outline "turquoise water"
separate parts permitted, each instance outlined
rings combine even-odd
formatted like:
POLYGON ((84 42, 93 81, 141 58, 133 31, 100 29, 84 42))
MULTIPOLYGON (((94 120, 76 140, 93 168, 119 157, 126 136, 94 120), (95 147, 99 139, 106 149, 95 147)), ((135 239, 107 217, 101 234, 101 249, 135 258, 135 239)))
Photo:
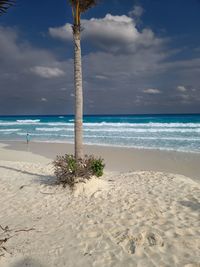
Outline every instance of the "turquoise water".
MULTIPOLYGON (((102 116, 84 116, 84 142, 88 144, 143 148, 195 152, 200 152, 200 115, 144 115, 102 116)), ((7 117, 0 117, 0 140, 26 140, 26 134, 29 133, 32 141, 67 142, 73 142, 74 130, 73 126, 74 120, 73 116, 12 116, 7 117)))

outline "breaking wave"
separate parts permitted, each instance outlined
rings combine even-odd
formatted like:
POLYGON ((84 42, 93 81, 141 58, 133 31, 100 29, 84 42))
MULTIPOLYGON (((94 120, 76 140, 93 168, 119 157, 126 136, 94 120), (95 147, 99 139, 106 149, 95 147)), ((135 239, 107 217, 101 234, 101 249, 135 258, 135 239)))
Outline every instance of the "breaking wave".
POLYGON ((37 120, 17 120, 17 122, 19 122, 21 124, 27 124, 32 123, 36 123, 40 122, 40 119, 35 119, 37 120))
MULTIPOLYGON (((157 117, 149 116, 138 117, 122 116, 101 116, 91 116, 85 118, 84 124, 84 142, 88 144, 133 147, 153 148, 169 150, 170 149, 195 152, 200 152, 200 117, 194 116, 187 117, 181 116, 170 117, 162 116, 157 117)), ((74 133, 74 119, 71 117, 62 116, 50 117, 43 117, 13 117, 7 118, 0 117, 0 138, 9 140, 9 139, 24 140, 27 133, 29 133, 33 142, 35 140, 40 141, 63 142, 73 141, 74 133)))

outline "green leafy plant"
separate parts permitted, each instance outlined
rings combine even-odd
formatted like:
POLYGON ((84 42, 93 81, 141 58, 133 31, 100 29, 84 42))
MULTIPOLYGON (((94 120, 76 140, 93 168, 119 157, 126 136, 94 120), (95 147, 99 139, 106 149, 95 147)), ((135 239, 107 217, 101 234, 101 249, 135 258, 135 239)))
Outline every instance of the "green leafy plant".
POLYGON ((103 174, 104 165, 103 163, 103 159, 100 158, 98 159, 93 158, 91 163, 91 167, 94 174, 98 177, 102 176, 103 174))
POLYGON ((76 160, 74 156, 66 154, 67 155, 61 156, 57 156, 56 160, 53 162, 54 168, 54 172, 57 179, 57 184, 62 184, 64 187, 68 185, 72 188, 76 183, 80 182, 84 182, 89 179, 93 176, 99 177, 103 175, 103 172, 105 165, 102 158, 95 158, 95 157, 91 155, 89 156, 85 155, 85 157, 81 159, 77 160, 76 160))

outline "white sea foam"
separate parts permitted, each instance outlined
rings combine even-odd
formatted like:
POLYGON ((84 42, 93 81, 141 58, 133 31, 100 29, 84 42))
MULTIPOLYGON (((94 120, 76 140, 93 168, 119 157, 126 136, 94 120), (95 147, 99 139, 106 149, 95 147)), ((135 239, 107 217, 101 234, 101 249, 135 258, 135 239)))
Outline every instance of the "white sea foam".
MULTIPOLYGON (((118 140, 123 139, 127 140, 126 139, 132 140, 130 139, 137 140, 161 140, 179 141, 200 141, 200 138, 196 138, 178 137, 151 137, 143 136, 145 137, 135 136, 124 136, 114 135, 110 136, 100 135, 84 135, 84 138, 96 138, 96 139, 100 138, 105 139, 109 139, 114 140, 112 139, 118 140)), ((63 135, 69 137, 71 136, 69 135, 63 135)))
POLYGON ((7 122, 0 122, 0 126, 14 126, 14 125, 18 126, 20 124, 16 122, 9 122, 5 121, 7 122))
MULTIPOLYGON (((153 122, 153 118, 152 121, 144 124, 144 120, 135 121, 132 123, 128 120, 125 122, 119 120, 116 123, 103 121, 101 122, 84 122, 84 142, 88 144, 114 146, 129 147, 165 149, 166 150, 173 148, 174 150, 195 151, 200 152, 200 121, 196 122, 188 121, 185 123, 181 121, 179 122, 153 122)), ((0 120, 0 136, 5 139, 5 138, 10 139, 10 137, 16 135, 17 139, 24 139, 28 131, 32 138, 30 139, 36 141, 69 142, 73 140, 74 136, 74 119, 65 120, 63 116, 59 116, 60 122, 57 116, 56 120, 50 120, 46 122, 38 119, 24 120, 0 120)))
POLYGON ((20 129, 0 129, 0 132, 16 132, 22 130, 20 129))
POLYGON ((43 123, 40 125, 53 126, 67 126, 65 127, 69 126, 73 127, 73 124, 71 123, 64 123, 56 122, 54 123, 43 123))
POLYGON ((100 126, 113 127, 113 128, 118 127, 146 127, 144 128, 149 127, 154 128, 152 127, 167 128, 196 128, 200 127, 200 123, 151 123, 153 122, 145 123, 114 123, 102 122, 100 123, 84 123, 85 126, 93 127, 92 126, 96 127, 100 126))
MULTIPOLYGON (((12 121, 8 122, 10 121, 3 121, 5 122, 0 122, 0 126, 17 126, 17 127, 21 125, 28 125, 26 126, 31 125, 39 125, 42 123, 38 122, 24 122, 14 121, 16 122, 12 121)), ((46 125, 45 122, 44 124, 46 125)))
MULTIPOLYGON (((84 131, 89 131, 94 132, 98 131, 99 132, 136 132, 140 133, 145 132, 150 132, 154 133, 159 132, 173 132, 186 133, 190 133, 194 132, 199 133, 200 131, 200 126, 195 128, 186 128, 188 127, 182 128, 174 128, 176 127, 169 128, 165 127, 161 128, 157 127, 156 128, 152 127, 129 128, 117 127, 107 127, 103 128, 99 127, 88 127, 91 125, 84 124, 84 131)), ((72 131, 74 130, 74 126, 70 124, 65 123, 61 124, 52 123, 48 125, 51 126, 64 126, 67 128, 61 127, 52 127, 46 128, 48 127, 40 128, 36 128, 36 130, 43 131, 68 131, 72 131)), ((137 125, 140 126, 142 125, 137 125)))
MULTIPOLYGON (((53 134, 47 133, 41 133, 43 134, 35 133, 30 133, 29 135, 31 136, 29 137, 34 136, 42 136, 40 137, 45 136, 53 136, 53 134)), ((18 133, 17 134, 17 135, 21 136, 25 136, 28 134, 26 133, 20 132, 18 133)), ((55 136, 59 136, 61 135, 55 134, 55 136)))
MULTIPOLYGON (((158 137, 152 137, 144 136, 146 137, 134 136, 128 136, 130 137, 124 136, 114 135, 110 136, 100 135, 84 135, 84 138, 87 139, 97 139, 95 140, 101 139, 108 140, 112 141, 114 138, 117 142, 118 141, 122 139, 126 140, 158 140, 158 137)), ((174 141, 174 142, 178 141, 182 141, 189 142, 189 141, 200 142, 200 138, 180 137, 159 137, 159 140, 168 141, 174 141)), ((49 133, 30 133, 30 136, 41 136, 62 137, 72 138, 75 136, 72 134, 67 134, 49 133)), ((18 132, 17 135, 24 136, 26 136, 26 133, 18 132)))
MULTIPOLYGON (((153 122, 145 123, 111 123, 107 122, 93 123, 85 122, 82 124, 86 127, 90 127, 109 128, 137 128, 185 128, 200 128, 200 123, 151 123, 153 122)), ((32 125, 51 126, 61 126, 72 127, 74 126, 73 119, 69 120, 69 122, 42 122, 38 119, 36 120, 27 120, 7 121, 0 121, 0 125, 4 126, 13 125, 32 125)))
POLYGON ((164 132, 169 133, 200 133, 200 128, 190 129, 172 128, 155 128, 157 129, 149 128, 121 128, 117 129, 113 128, 95 129, 85 128, 84 131, 87 132, 114 132, 123 133, 127 132, 138 133, 147 133, 145 132, 154 133, 164 132))
POLYGON ((36 123, 40 122, 40 119, 37 119, 33 120, 18 120, 16 121, 22 124, 36 123))
POLYGON ((54 127, 52 128, 36 128, 37 131, 50 132, 55 132, 68 130, 65 128, 58 128, 54 127))

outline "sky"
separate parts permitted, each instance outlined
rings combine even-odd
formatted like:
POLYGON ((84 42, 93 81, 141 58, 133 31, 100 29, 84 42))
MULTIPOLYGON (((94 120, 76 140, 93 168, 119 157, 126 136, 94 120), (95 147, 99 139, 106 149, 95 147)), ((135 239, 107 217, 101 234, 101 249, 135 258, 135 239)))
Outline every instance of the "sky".
MULTIPOLYGON (((200 0, 101 0, 98 5, 82 15, 82 54, 84 101, 84 114, 155 114, 178 113, 200 113, 200 37, 199 33, 200 25, 200 0)), ((0 17, 0 115, 37 115, 74 114, 73 50, 73 45, 71 25, 72 21, 71 9, 66 0, 38 0, 32 1, 18 0, 16 6, 10 9, 6 15, 0 17)))

